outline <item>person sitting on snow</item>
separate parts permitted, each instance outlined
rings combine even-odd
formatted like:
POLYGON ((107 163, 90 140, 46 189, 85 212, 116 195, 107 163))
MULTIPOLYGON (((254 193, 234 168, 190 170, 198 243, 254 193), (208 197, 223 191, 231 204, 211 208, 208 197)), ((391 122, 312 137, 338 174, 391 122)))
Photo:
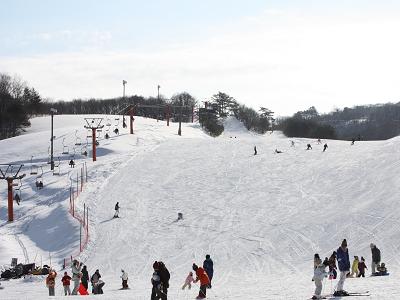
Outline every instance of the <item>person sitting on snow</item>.
POLYGON ((381 263, 381 265, 377 267, 378 274, 382 276, 382 275, 386 275, 387 273, 387 269, 385 265, 385 263, 381 263))

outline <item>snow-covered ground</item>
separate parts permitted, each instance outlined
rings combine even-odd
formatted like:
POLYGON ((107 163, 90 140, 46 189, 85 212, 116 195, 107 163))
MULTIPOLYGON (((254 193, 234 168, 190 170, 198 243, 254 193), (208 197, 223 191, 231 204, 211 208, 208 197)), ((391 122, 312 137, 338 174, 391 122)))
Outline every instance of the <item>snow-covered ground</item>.
MULTIPOLYGON (((81 255, 91 274, 98 268, 106 283, 102 299, 149 299, 151 291, 150 279, 154 260, 163 260, 171 272, 169 300, 193 299, 199 290, 184 291, 180 288, 193 263, 202 264, 205 254, 210 253, 215 263, 215 277, 208 299, 308 299, 313 293, 312 268, 314 252, 326 257, 338 248, 343 238, 347 239, 351 256, 365 256, 368 267, 371 259, 369 244, 374 241, 381 250, 383 260, 387 265, 391 276, 346 280, 345 289, 351 291, 370 291, 370 299, 400 299, 399 281, 400 213, 399 201, 400 138, 377 142, 358 142, 353 146, 344 141, 326 141, 329 147, 325 154, 315 140, 295 139, 295 147, 290 147, 290 140, 278 133, 260 135, 249 133, 238 121, 227 119, 224 134, 217 138, 208 137, 197 124, 183 124, 182 136, 177 136, 177 123, 167 127, 165 122, 137 117, 135 121, 135 135, 120 127, 120 136, 112 134, 109 140, 101 139, 95 164, 80 154, 83 148, 75 145, 78 136, 86 144, 84 116, 55 116, 55 157, 61 160, 61 176, 53 176, 47 164, 48 156, 50 117, 32 119, 32 126, 25 135, 0 142, 0 163, 24 163, 26 176, 22 181, 21 206, 15 206, 15 223, 7 223, 6 181, 0 181, 0 265, 9 264, 12 258, 32 262, 55 265, 59 271, 55 294, 62 295, 60 267, 63 259, 75 253, 79 247, 79 223, 68 214, 70 178, 77 171, 67 166, 74 149, 77 168, 86 160, 89 173, 89 182, 77 200, 78 210, 82 210, 84 202, 90 209, 90 238, 88 246, 81 255), (31 155, 35 165, 43 165, 44 189, 37 191, 35 187, 36 175, 29 175, 31 155), (122 267, 130 274, 130 290, 120 291, 120 271, 122 267), (121 204, 120 219, 112 219, 116 200, 121 204), (313 151, 305 151, 307 142, 313 145, 313 151), (176 221, 178 212, 183 213, 184 220, 176 221), (69 153, 63 156, 63 139, 69 153), (253 155, 253 146, 257 145, 258 155, 253 155), (282 150, 282 154, 274 154, 275 149, 282 150)), ((3 281, 0 299, 46 299, 48 293, 42 276, 17 280, 3 281)), ((337 282, 324 281, 324 293, 329 293, 337 282)), ((104 124, 111 122, 111 132, 116 122, 115 117, 104 116, 104 124)))

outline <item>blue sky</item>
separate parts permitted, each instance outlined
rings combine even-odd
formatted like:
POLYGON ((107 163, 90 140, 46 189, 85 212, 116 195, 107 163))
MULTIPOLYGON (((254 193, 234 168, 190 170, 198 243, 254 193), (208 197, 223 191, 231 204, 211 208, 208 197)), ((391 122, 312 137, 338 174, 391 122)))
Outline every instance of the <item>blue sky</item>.
POLYGON ((290 114, 313 105, 323 112, 334 108, 364 103, 395 102, 400 101, 400 84, 398 78, 400 43, 397 38, 400 27, 400 1, 343 0, 329 1, 252 0, 246 1, 229 0, 111 1, 78 0, 60 1, 0 0, 0 71, 18 75, 37 88, 42 95, 54 99, 64 99, 120 96, 122 78, 128 81, 127 94, 154 95, 157 84, 161 85, 161 91, 167 98, 177 92, 188 91, 200 100, 205 100, 221 90, 235 97, 238 101, 254 107, 267 106, 281 114, 290 114))

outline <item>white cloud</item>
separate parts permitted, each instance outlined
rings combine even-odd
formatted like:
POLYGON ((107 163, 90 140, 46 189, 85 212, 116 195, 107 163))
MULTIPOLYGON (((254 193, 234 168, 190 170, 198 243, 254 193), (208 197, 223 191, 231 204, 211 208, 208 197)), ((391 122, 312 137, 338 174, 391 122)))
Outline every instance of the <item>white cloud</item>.
MULTIPOLYGON (((400 100, 400 80, 397 74, 400 67, 400 41, 396 38, 400 24, 396 18, 387 20, 372 18, 359 19, 335 18, 318 18, 271 11, 256 19, 247 19, 229 28, 218 31, 210 39, 184 45, 167 45, 163 48, 137 52, 127 50, 117 52, 93 51, 20 58, 5 58, 0 61, 0 70, 19 74, 37 88, 44 96, 67 99, 78 97, 102 97, 119 96, 122 92, 121 80, 127 79, 127 94, 155 95, 158 83, 162 86, 161 92, 167 96, 185 90, 202 100, 221 90, 233 96, 239 101, 255 107, 262 105, 286 115, 313 105, 324 112, 336 106, 341 107, 357 104, 400 100)), ((77 35, 85 39, 92 39, 89 44, 98 45, 109 43, 112 37, 110 31, 77 35)), ((63 35, 78 36, 69 31, 63 35)))

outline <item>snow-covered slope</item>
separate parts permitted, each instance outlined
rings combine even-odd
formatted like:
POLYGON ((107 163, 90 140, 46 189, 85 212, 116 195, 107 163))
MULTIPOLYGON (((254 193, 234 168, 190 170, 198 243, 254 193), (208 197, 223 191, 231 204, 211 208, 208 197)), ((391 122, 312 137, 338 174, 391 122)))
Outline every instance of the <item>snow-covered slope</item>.
MULTIPOLYGON (((400 212, 398 201, 400 160, 400 138, 379 142, 357 142, 354 146, 342 141, 327 141, 329 148, 325 153, 315 140, 295 139, 296 147, 290 147, 290 141, 279 133, 260 135, 249 133, 235 119, 226 120, 224 134, 218 138, 207 137, 197 125, 184 124, 182 138, 176 134, 177 125, 137 117, 135 123, 135 134, 130 136, 126 130, 106 141, 101 139, 98 161, 94 163, 88 160, 89 182, 77 201, 80 208, 84 203, 90 207, 90 242, 81 256, 91 273, 98 267, 106 283, 104 299, 148 299, 150 295, 150 279, 153 260, 163 260, 171 272, 170 299, 193 299, 198 289, 183 292, 180 288, 194 261, 200 265, 208 252, 215 261, 215 273, 213 289, 209 291, 209 299, 305 299, 313 294, 312 271, 312 257, 317 251, 323 258, 338 248, 343 237, 348 240, 350 255, 366 256, 368 267, 370 262, 369 244, 374 241, 380 249, 392 275, 382 278, 348 279, 344 287, 350 291, 371 290, 371 299, 396 299, 400 297, 397 287, 399 263, 397 257, 399 250, 400 228, 397 216, 400 212), (130 273, 131 291, 119 291, 121 267, 130 273), (121 204, 120 219, 112 219, 116 200, 121 204), (305 151, 307 142, 313 145, 313 151, 305 151), (183 213, 184 220, 176 221, 178 212, 183 213), (252 155, 255 144, 259 155, 252 155), (275 149, 282 150, 282 154, 274 154, 275 149)), ((39 255, 46 264, 50 250, 53 262, 60 265, 62 259, 75 251, 79 244, 79 226, 68 214, 68 194, 63 192, 69 185, 67 162, 63 163, 61 177, 44 174, 45 188, 38 192, 33 188, 36 177, 30 176, 23 180, 26 198, 16 209, 16 223, 6 224, 6 184, 2 182, 0 209, 0 263, 9 263, 11 256, 32 260, 39 255)), ((25 135, 0 142, 1 163, 29 161, 31 156, 45 164, 49 134, 49 118, 39 118, 32 121, 33 128, 25 135)), ((83 116, 56 116, 56 152, 62 152, 62 141, 72 149, 75 142, 75 129, 84 141, 83 116)), ((0 291, 0 299, 46 298, 47 292, 43 282, 20 280, 2 283, 6 288, 0 291)), ((325 282, 324 292, 329 292, 336 282, 325 282)), ((76 155, 79 163, 85 160, 83 156, 76 155)), ((61 295, 61 285, 57 284, 57 294, 61 295)))

